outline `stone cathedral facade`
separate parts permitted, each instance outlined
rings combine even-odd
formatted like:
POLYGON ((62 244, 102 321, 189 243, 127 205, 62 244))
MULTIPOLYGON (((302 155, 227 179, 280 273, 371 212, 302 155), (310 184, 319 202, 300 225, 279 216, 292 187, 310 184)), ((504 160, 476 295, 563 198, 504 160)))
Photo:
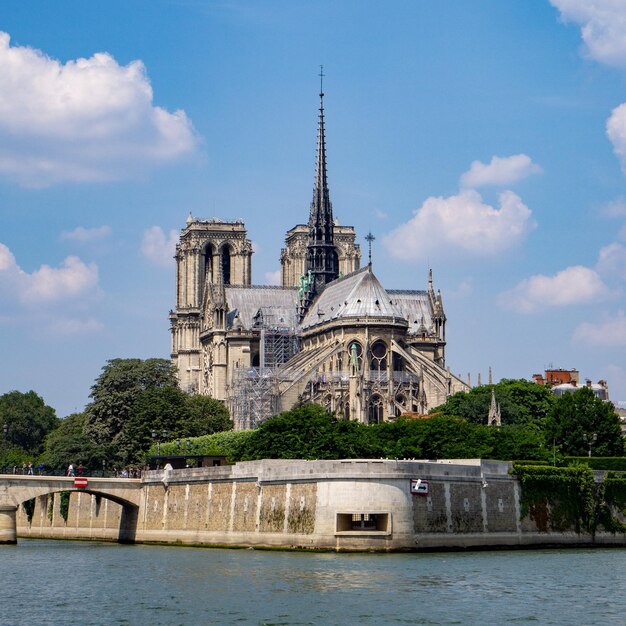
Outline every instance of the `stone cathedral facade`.
POLYGON ((170 312, 172 355, 182 390, 209 395, 224 402, 232 413, 236 428, 251 428, 275 413, 289 409, 298 401, 314 401, 341 417, 370 423, 392 419, 404 412, 423 413, 445 401, 451 393, 469 389, 465 383, 450 373, 445 364, 446 320, 440 292, 434 292, 431 272, 426 290, 385 290, 374 274, 371 261, 361 269, 361 253, 354 228, 340 225, 333 215, 327 178, 323 92, 320 96, 315 182, 308 223, 297 225, 287 232, 280 258, 282 283, 280 287, 251 285, 252 247, 243 222, 217 219, 200 220, 189 215, 176 249, 176 308, 170 312))

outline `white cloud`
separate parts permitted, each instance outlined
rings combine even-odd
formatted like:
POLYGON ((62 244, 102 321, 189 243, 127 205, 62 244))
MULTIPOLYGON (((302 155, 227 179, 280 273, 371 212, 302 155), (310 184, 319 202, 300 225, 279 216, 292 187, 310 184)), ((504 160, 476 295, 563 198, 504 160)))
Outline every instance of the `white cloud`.
POLYGON ((135 61, 121 67, 110 54, 100 52, 87 59, 81 58, 63 64, 40 51, 28 47, 10 46, 10 36, 0 31, 0 173, 25 185, 44 186, 62 181, 85 182, 131 178, 154 166, 175 160, 194 151, 198 141, 191 124, 183 111, 179 110, 172 113, 153 105, 153 92, 142 61, 135 61))
POLYGON ((82 260, 75 256, 69 256, 63 262, 61 268, 53 268, 45 264, 28 276, 23 293, 23 300, 36 303, 49 301, 62 300, 68 297, 74 297, 94 289, 98 283, 98 267, 93 263, 86 265, 82 260))
POLYGON ((473 188, 483 186, 494 185, 498 186, 509 185, 536 173, 540 173, 542 170, 540 166, 532 162, 531 158, 524 154, 520 154, 507 157, 493 156, 489 164, 486 164, 479 161, 473 161, 469 170, 462 175, 460 181, 461 186, 465 188, 473 188))
POLYGON ((608 203, 604 208, 602 212, 606 215, 610 217, 619 217, 626 216, 626 201, 621 197, 608 203))
POLYGON ((518 244, 536 226, 529 209, 515 193, 506 191, 499 194, 499 209, 484 203, 480 194, 474 190, 463 190, 457 195, 446 197, 429 197, 410 220, 384 237, 383 242, 391 256, 407 260, 423 259, 429 256, 469 254, 479 256, 494 255, 505 251, 518 244))
POLYGON ((62 232, 61 237, 62 240, 69 240, 79 242, 88 242, 104 238, 111 234, 111 228, 106 225, 100 226, 102 227, 88 228, 80 226, 71 231, 66 231, 62 232))
POLYGON ((594 60, 613 66, 626 67, 626 3, 622 0, 550 0, 551 4, 559 10, 563 19, 577 23, 581 26, 581 35, 587 49, 587 55, 594 60))
POLYGON ((626 281, 626 247, 618 243, 613 243, 601 248, 596 268, 598 272, 609 277, 617 277, 626 281))
POLYGON ((600 299, 605 299, 610 295, 610 291, 602 281, 599 275, 594 270, 581 266, 573 266, 560 271, 553 276, 535 275, 523 280, 512 289, 498 295, 498 304, 504 308, 523 313, 533 313, 549 307, 564 307, 585 304, 600 299))
POLYGON ((88 265, 76 256, 68 256, 58 268, 53 268, 45 264, 35 271, 29 274, 20 268, 8 247, 0 243, 0 289, 7 300, 17 300, 25 304, 38 304, 63 301, 69 299, 83 296, 96 290, 98 285, 98 267, 93 263, 88 265))
POLYGON ((612 318, 608 318, 601 322, 595 323, 585 323, 581 324, 575 329, 573 337, 574 341, 586 344, 595 347, 606 347, 613 348, 626 347, 626 317, 623 311, 619 311, 616 317, 612 318))
POLYGON ((614 152, 619 159, 621 164, 622 171, 626 174, 626 102, 614 108, 607 122, 606 127, 607 136, 613 145, 614 152))
POLYGON ((384 211, 379 209, 374 209, 373 214, 377 219, 382 220, 387 220, 389 217, 388 213, 384 211))
POLYGON ((273 285, 277 286, 281 284, 282 276, 280 268, 279 270, 267 272, 265 274, 265 280, 267 285, 273 285))
POLYGON ((163 267, 170 267, 173 263, 173 258, 175 254, 176 244, 178 240, 178 232, 172 228, 167 236, 159 226, 152 226, 144 232, 141 247, 141 251, 144 257, 154 264, 163 267))

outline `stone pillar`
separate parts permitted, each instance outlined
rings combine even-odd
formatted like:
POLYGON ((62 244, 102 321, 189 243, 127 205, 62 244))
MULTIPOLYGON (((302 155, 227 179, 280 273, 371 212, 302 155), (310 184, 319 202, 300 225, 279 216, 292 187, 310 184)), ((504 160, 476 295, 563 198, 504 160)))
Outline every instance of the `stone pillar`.
POLYGON ((17 544, 17 522, 16 520, 17 506, 9 504, 0 504, 0 545, 5 544, 17 544))
POLYGON ((139 507, 135 505, 128 504, 123 505, 120 523, 118 538, 118 543, 135 543, 138 521, 138 517, 139 507))

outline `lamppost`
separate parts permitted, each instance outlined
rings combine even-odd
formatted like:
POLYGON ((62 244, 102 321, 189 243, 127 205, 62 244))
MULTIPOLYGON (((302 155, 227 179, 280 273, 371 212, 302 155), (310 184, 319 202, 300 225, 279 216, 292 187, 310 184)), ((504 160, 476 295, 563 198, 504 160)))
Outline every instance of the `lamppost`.
POLYGON ((3 450, 4 454, 3 455, 3 466, 5 466, 8 460, 7 451, 7 441, 8 425, 4 422, 3 429, 3 450))
POLYGON ((583 439, 586 445, 588 445, 588 457, 591 458, 592 454, 592 447, 593 443, 595 443, 597 439, 597 434, 593 433, 590 438, 585 434, 587 433, 583 434, 583 439))
POLYGON ((160 456, 161 452, 160 451, 161 439, 165 440, 167 437, 167 433, 168 432, 164 431, 159 435, 159 433, 155 430, 152 431, 152 436, 153 440, 156 440, 157 444, 157 456, 160 456))

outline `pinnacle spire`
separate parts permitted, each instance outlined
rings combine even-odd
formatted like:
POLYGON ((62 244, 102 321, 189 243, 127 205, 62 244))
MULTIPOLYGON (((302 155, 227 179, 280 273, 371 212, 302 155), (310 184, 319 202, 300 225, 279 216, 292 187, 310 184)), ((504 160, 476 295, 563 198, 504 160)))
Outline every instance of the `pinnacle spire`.
POLYGON ((310 209, 309 228, 316 228, 315 239, 332 242, 332 232, 333 218, 328 185, 327 174, 326 151, 325 134, 323 79, 323 66, 320 66, 320 101, 316 158, 316 167, 313 197, 310 209))
POLYGON ((306 269, 306 287, 304 291, 301 307, 302 316, 314 298, 328 282, 332 281, 339 275, 338 258, 334 243, 334 223, 327 178, 325 131, 324 117, 323 66, 320 66, 320 100, 317 143, 315 179, 313 197, 310 208, 309 226, 309 238, 307 246, 306 269))

